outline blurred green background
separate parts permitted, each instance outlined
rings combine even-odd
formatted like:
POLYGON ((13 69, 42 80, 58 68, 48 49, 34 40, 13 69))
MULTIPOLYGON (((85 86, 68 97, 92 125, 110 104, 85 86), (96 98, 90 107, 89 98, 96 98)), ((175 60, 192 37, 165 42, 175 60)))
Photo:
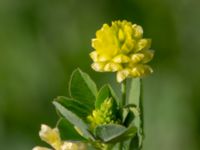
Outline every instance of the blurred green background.
POLYGON ((200 40, 200 1, 196 0, 98 0, 89 0, 0 0, 0 150, 29 150, 36 145, 44 145, 40 140, 38 134, 41 123, 46 123, 54 127, 58 118, 51 102, 57 95, 67 95, 67 87, 70 74, 77 66, 89 73, 93 79, 97 81, 99 88, 103 83, 110 82, 118 89, 113 74, 103 74, 92 71, 90 67, 91 61, 88 54, 91 50, 90 41, 95 35, 95 31, 100 28, 103 23, 109 23, 113 20, 121 19, 126 19, 134 23, 142 25, 144 29, 144 36, 153 39, 152 48, 156 50, 155 58, 152 63, 155 73, 151 76, 144 79, 145 124, 146 136, 144 150, 200 150, 200 100, 200 40))

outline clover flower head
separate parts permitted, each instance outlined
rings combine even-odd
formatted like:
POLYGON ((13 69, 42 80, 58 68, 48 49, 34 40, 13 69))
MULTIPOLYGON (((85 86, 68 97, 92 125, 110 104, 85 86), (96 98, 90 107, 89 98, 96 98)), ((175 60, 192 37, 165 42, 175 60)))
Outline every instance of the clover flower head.
POLYGON ((152 60, 154 53, 152 50, 149 50, 151 45, 151 39, 143 38, 143 30, 141 26, 132 23, 125 20, 121 21, 113 21, 111 26, 104 24, 101 29, 96 32, 96 38, 92 39, 92 47, 95 49, 89 54, 93 61, 92 65, 91 65, 94 70, 100 72, 117 72, 117 81, 120 82, 129 77, 141 77, 152 73, 153 71, 151 67, 147 63, 152 60))

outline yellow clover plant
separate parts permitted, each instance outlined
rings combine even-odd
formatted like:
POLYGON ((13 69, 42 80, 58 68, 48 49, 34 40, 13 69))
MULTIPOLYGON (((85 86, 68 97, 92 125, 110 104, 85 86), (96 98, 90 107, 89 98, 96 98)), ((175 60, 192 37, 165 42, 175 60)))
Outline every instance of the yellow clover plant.
MULTIPOLYGON (((89 54, 93 61, 92 67, 95 71, 102 72, 116 72, 117 76, 117 82, 121 83, 121 93, 116 94, 112 87, 108 84, 103 85, 99 90, 96 85, 96 84, 87 73, 77 69, 72 73, 69 84, 69 96, 60 96, 54 99, 53 104, 57 110, 59 116, 59 120, 55 128, 53 129, 46 125, 42 125, 39 134, 40 138, 51 146, 55 150, 126 150, 141 150, 143 146, 144 134, 143 126, 144 122, 143 103, 141 94, 141 77, 145 76, 154 72, 148 64, 152 59, 154 55, 154 51, 150 49, 151 45, 151 39, 143 38, 143 30, 141 26, 134 24, 125 20, 121 21, 113 21, 111 25, 104 24, 101 29, 96 32, 96 38, 92 39, 92 46, 95 50, 89 54), (127 93, 126 78, 131 78, 128 91, 127 93), (118 97, 120 94, 121 98, 118 97)), ((51 150, 51 149, 44 147, 37 146, 32 149, 35 150, 51 150)))

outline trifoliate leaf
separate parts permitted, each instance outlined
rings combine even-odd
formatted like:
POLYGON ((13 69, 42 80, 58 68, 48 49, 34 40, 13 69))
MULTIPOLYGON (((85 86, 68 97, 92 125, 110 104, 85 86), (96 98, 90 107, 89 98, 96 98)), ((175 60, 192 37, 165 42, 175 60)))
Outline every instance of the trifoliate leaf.
POLYGON ((97 88, 95 83, 89 76, 89 75, 83 72, 79 69, 76 69, 72 74, 69 86, 70 97, 71 96, 75 99, 79 100, 80 101, 86 105, 91 107, 92 109, 94 106, 94 102, 96 98, 97 92, 97 88))

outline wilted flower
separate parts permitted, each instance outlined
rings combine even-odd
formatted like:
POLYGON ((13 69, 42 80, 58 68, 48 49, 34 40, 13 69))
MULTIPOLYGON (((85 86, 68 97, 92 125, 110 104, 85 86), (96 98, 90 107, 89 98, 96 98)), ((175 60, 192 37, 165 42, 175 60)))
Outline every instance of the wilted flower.
MULTIPOLYGON (((52 146, 53 149, 54 147, 54 150, 86 150, 85 144, 72 142, 68 141, 65 141, 65 142, 61 140, 60 135, 60 134, 57 128, 55 128, 53 129, 48 126, 43 124, 42 126, 41 124, 41 129, 39 133, 40 138, 47 143, 52 146)), ((53 150, 45 147, 44 147, 37 146, 32 149, 34 150, 53 150)))
POLYGON ((92 40, 92 46, 95 50, 89 54, 93 61, 92 67, 95 71, 102 72, 117 72, 117 81, 120 82, 129 77, 141 77, 149 74, 153 72, 152 68, 145 64, 152 60, 154 54, 152 50, 149 50, 151 45, 151 39, 143 38, 143 30, 141 26, 132 23, 125 20, 121 21, 114 21, 111 26, 104 24, 101 29, 96 32, 96 38, 92 40))
POLYGON ((62 144, 60 137, 59 132, 57 128, 52 129, 48 126, 43 124, 42 126, 41 124, 41 129, 39 133, 40 138, 44 141, 49 144, 54 148, 56 149, 56 150, 60 148, 62 144))

